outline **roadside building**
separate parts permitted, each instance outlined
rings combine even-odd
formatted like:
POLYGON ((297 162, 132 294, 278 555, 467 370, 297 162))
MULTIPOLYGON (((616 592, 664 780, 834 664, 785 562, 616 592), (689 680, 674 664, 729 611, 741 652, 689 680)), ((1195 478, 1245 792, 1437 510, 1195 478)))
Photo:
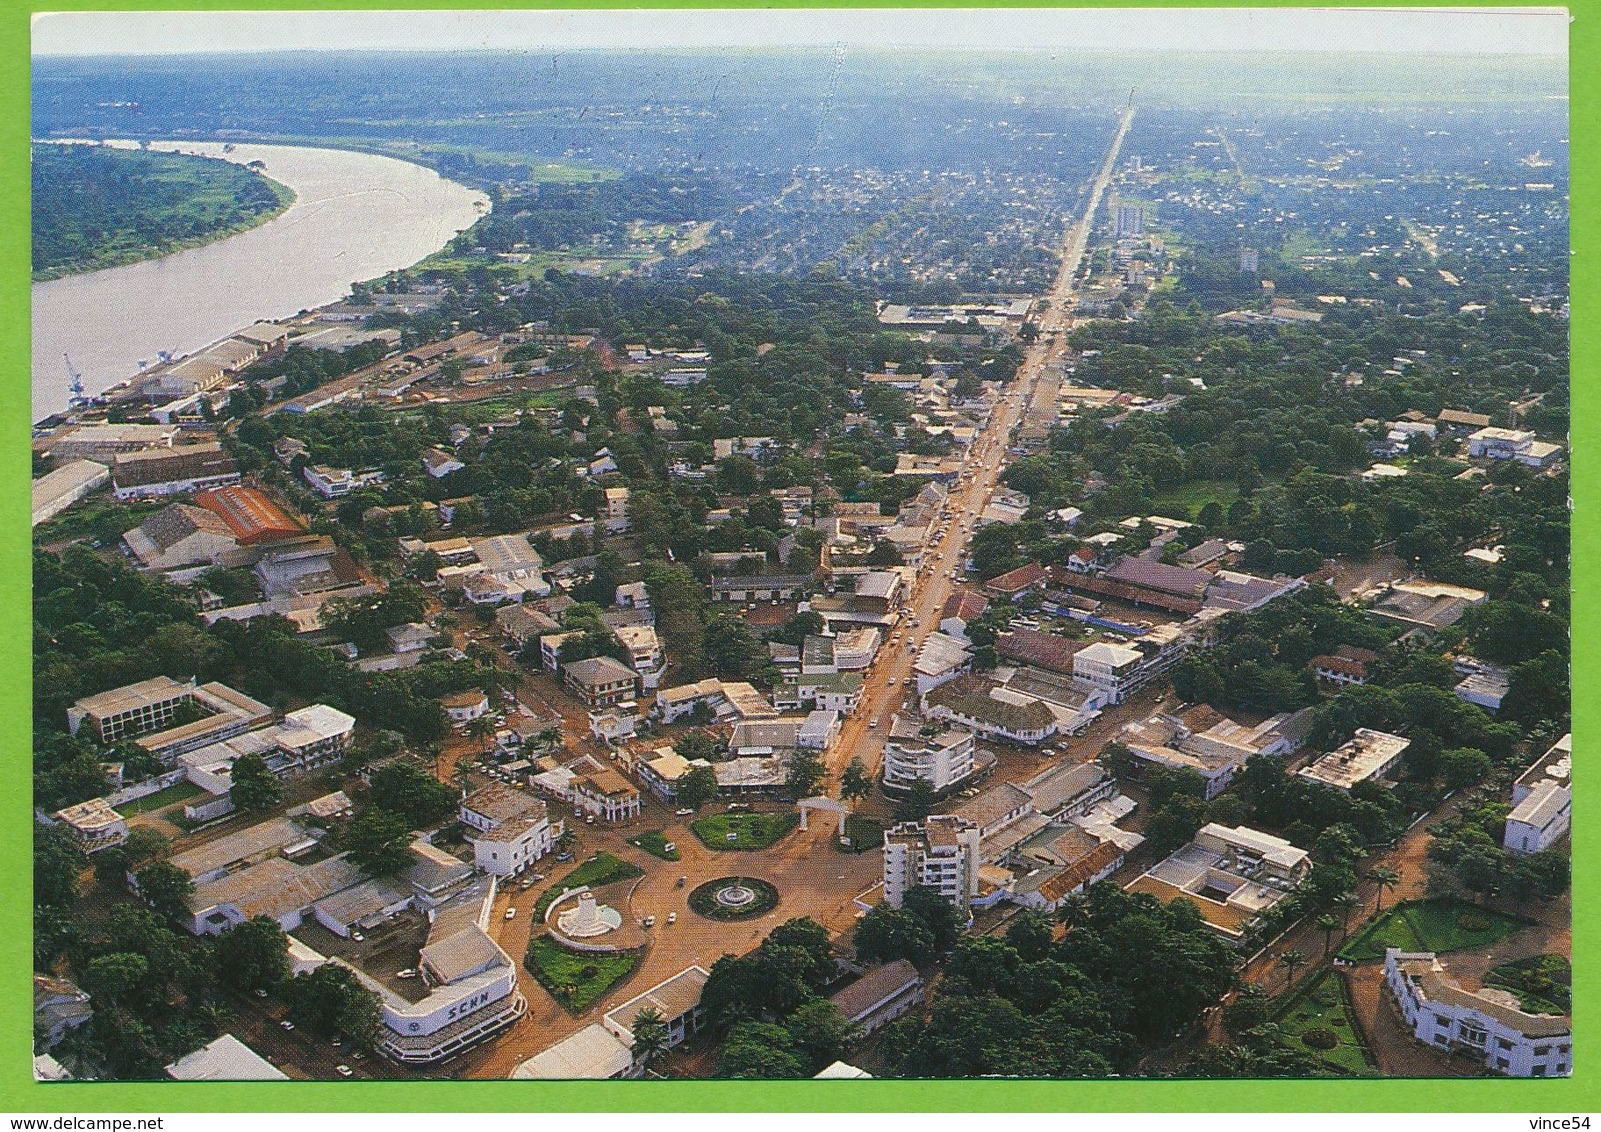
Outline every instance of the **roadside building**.
POLYGON ((452 724, 464 724, 480 718, 488 712, 489 706, 488 698, 480 689, 471 689, 441 697, 439 702, 444 709, 452 724))
POLYGON ((1513 992, 1488 987, 1472 992, 1455 980, 1433 952, 1405 952, 1398 948, 1386 949, 1384 975, 1387 996, 1417 1040, 1442 1051, 1467 1054, 1492 1071, 1514 1077, 1553 1077, 1570 1075, 1572 1063, 1572 1022, 1570 1016, 1528 1013, 1513 992))
POLYGON ((1239 770, 1254 756, 1283 756, 1300 749, 1310 725, 1310 711, 1280 713, 1254 726, 1242 725, 1203 705, 1178 714, 1162 713, 1123 726, 1118 738, 1140 764, 1196 772, 1205 781, 1204 799, 1210 801, 1222 793, 1239 770))
POLYGON ((177 502, 160 511, 123 535, 123 542, 143 569, 155 571, 174 570, 189 566, 221 565, 239 552, 239 543, 223 519, 208 509, 177 502))
POLYGON ((601 1024, 625 1045, 631 1048, 634 1041, 633 1025, 642 1011, 651 1010, 666 1024, 666 1049, 674 1048, 699 1031, 706 1015, 700 997, 711 974, 699 965, 688 968, 606 1013, 601 1024))
POLYGON ((518 1064, 510 1076, 516 1080, 600 1080, 624 1078, 633 1075, 634 1065, 631 1049, 600 1023, 593 1023, 518 1064))
POLYGON ((561 832, 561 822, 551 823, 547 804, 540 799, 503 785, 495 784, 475 790, 462 800, 459 807, 459 819, 469 832, 466 837, 473 845, 475 866, 482 871, 501 878, 518 875, 535 861, 553 851, 561 832))
POLYGON ((979 893, 980 832, 977 826, 950 815, 933 815, 921 822, 898 823, 885 833, 883 853, 884 903, 899 909, 909 889, 921 886, 933 889, 965 915, 968 905, 979 893))
POLYGON ((922 719, 895 713, 883 749, 882 777, 886 790, 905 791, 917 780, 926 781, 937 792, 944 792, 973 776, 975 766, 975 745, 973 732, 962 728, 942 727, 936 723, 925 724, 922 719))
POLYGON ((635 700, 637 695, 636 672, 610 656, 599 656, 562 665, 563 684, 566 688, 591 708, 602 708, 635 700))
POLYGON ((1309 663, 1315 677, 1320 683, 1343 687, 1354 684, 1365 684, 1369 676, 1369 666, 1378 659, 1378 654, 1369 650, 1341 644, 1332 654, 1323 654, 1313 657, 1309 663))
POLYGON ((572 801, 575 810, 605 822, 627 821, 639 816, 642 802, 639 791, 614 769, 596 764, 594 768, 575 775, 571 783, 572 801))
POLYGON ((1059 732, 1060 724, 1055 713, 1042 700, 1020 695, 980 676, 963 676, 937 686, 922 696, 924 714, 932 718, 947 720, 965 727, 982 736, 1024 746, 1037 746, 1059 732))
POLYGON ((267 1081, 290 1080, 288 1076, 232 1034, 224 1034, 211 1042, 167 1065, 164 1070, 168 1078, 179 1081, 267 1081))

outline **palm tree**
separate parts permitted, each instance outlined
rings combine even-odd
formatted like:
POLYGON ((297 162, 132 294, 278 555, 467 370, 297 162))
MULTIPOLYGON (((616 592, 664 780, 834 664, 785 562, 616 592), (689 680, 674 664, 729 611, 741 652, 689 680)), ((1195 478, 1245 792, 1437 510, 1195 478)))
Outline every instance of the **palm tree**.
POLYGON ((1331 949, 1333 931, 1341 926, 1341 918, 1331 913, 1324 913, 1315 919, 1315 926, 1322 930, 1325 936, 1325 945, 1323 955, 1326 959, 1331 949))
POLYGON ((1367 872, 1367 879, 1374 882, 1378 887, 1375 914, 1376 917, 1382 909, 1383 896, 1386 889, 1394 889, 1399 883, 1402 875, 1395 869, 1385 866, 1379 866, 1367 872))
POLYGON ((668 1049, 668 1028, 658 1011, 647 1006, 635 1016, 632 1026, 633 1038, 631 1053, 635 1064, 643 1071, 654 1058, 668 1049))
POLYGON ((1290 990, 1294 983, 1294 974, 1296 969, 1306 964, 1307 958, 1300 950, 1290 949, 1281 954, 1277 963, 1286 969, 1287 973, 1286 991, 1290 990))
POLYGON ((1348 891, 1343 893, 1335 899, 1334 903, 1337 908, 1341 909, 1342 919, 1341 933, 1343 943, 1347 937, 1350 917, 1353 911, 1361 905, 1360 897, 1353 891, 1348 891))
POLYGON ((486 715, 471 719, 466 728, 466 734, 470 737, 477 738, 480 742, 480 753, 488 751, 488 739, 493 736, 496 730, 494 720, 486 715))

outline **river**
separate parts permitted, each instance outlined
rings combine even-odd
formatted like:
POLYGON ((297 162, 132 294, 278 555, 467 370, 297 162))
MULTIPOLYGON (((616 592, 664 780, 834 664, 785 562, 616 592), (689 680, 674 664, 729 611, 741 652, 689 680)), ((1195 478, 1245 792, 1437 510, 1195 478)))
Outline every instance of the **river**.
POLYGON ((283 213, 255 229, 157 259, 32 285, 32 407, 35 420, 66 408, 69 382, 63 355, 69 355, 91 395, 136 375, 141 362, 156 363, 158 350, 185 355, 257 320, 282 318, 341 299, 353 283, 409 266, 440 249, 487 211, 488 198, 423 167, 394 158, 344 150, 240 144, 225 154, 222 143, 155 142, 152 149, 203 154, 241 163, 262 160, 266 175, 292 189, 297 199, 283 213))

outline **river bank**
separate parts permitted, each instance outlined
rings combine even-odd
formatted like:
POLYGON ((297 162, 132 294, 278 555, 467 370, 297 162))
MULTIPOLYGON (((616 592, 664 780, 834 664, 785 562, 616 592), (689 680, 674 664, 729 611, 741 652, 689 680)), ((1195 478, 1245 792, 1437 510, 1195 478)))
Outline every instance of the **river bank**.
POLYGON ((236 235, 155 259, 33 285, 32 405, 35 420, 66 408, 69 382, 64 355, 83 376, 86 392, 98 393, 133 376, 164 352, 180 357, 259 319, 279 319, 341 299, 353 283, 407 267, 440 249, 489 210, 488 197, 417 165, 394 158, 344 149, 171 141, 150 143, 153 150, 219 157, 243 165, 261 161, 263 174, 294 192, 295 201, 274 219, 236 235))

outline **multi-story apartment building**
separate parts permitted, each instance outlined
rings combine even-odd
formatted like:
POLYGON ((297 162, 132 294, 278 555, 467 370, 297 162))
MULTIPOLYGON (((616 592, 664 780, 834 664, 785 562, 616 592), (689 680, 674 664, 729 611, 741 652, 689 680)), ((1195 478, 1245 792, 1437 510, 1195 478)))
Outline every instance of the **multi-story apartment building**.
POLYGON ((972 732, 962 728, 943 727, 918 718, 897 713, 893 718, 883 751, 882 775, 885 787, 891 790, 906 790, 917 780, 927 781, 936 791, 944 791, 970 777, 974 771, 975 738, 972 732))
POLYGON ((933 815, 921 822, 898 823, 884 834, 883 854, 884 902, 892 907, 901 908, 907 892, 919 885, 934 890, 965 914, 968 905, 978 894, 978 873, 980 865, 980 831, 978 826, 953 816, 933 815))

